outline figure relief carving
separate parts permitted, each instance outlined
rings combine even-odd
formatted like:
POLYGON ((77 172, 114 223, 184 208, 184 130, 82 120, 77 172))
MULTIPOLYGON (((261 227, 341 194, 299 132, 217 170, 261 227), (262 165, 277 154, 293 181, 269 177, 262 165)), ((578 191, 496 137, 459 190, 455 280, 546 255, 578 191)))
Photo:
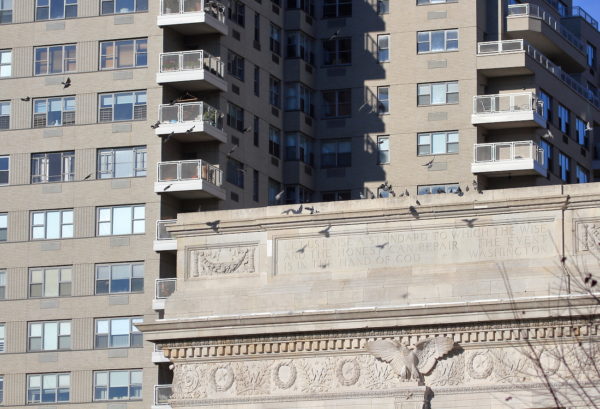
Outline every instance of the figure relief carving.
POLYGON ((388 363, 396 375, 403 381, 408 381, 413 380, 423 383, 423 375, 429 374, 436 364, 437 360, 449 353, 454 347, 454 340, 449 337, 434 337, 422 340, 413 345, 409 346, 405 343, 401 343, 395 340, 378 340, 366 343, 366 350, 376 358, 388 363))
POLYGON ((336 367, 336 376, 340 384, 346 386, 350 386, 355 385, 358 381, 360 377, 361 371, 360 365, 356 359, 344 359, 339 361, 336 367))
POLYGON ((234 380, 234 375, 233 370, 230 365, 227 364, 223 365, 217 365, 212 368, 209 378, 211 385, 215 391, 220 392, 224 392, 229 390, 233 384, 234 380))
POLYGON ((286 390, 290 388, 295 384, 297 377, 297 371, 296 367, 292 361, 282 361, 277 364, 273 369, 273 381, 277 388, 282 390, 286 390))
POLYGON ((236 365, 236 393, 239 395, 264 395, 269 394, 271 389, 269 376, 270 364, 262 362, 264 363, 248 364, 240 364, 236 365))
POLYGON ((240 247, 231 247, 191 250, 190 277, 197 277, 217 275, 224 275, 250 273, 255 273, 255 246, 244 246, 240 247))
POLYGON ((584 248, 587 248, 593 256, 600 260, 600 226, 593 224, 584 224, 584 236, 583 238, 584 248))

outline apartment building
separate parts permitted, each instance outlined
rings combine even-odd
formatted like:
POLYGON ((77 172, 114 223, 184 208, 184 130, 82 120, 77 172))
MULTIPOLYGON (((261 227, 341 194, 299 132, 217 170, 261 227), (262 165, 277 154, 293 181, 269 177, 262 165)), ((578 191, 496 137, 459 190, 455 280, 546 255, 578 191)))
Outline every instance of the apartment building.
POLYGON ((165 298, 175 289, 176 245, 165 228, 179 213, 264 206, 271 204, 386 197, 390 195, 456 193, 465 190, 586 182, 600 175, 600 149, 594 137, 600 125, 597 70, 598 22, 568 1, 430 0, 399 1, 305 0, 81 0, 0 0, 0 355, 0 405, 19 407, 38 403, 91 408, 117 403, 134 409, 165 402, 170 392, 153 386, 170 383, 169 362, 136 330, 136 323, 162 317, 165 298))

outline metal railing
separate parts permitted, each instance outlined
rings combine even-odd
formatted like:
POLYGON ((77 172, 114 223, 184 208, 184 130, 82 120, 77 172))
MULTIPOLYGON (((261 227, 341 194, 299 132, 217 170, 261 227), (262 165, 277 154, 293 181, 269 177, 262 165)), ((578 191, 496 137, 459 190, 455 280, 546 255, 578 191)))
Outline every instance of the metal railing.
POLYGON ((171 233, 167 231, 166 227, 170 225, 176 224, 177 220, 175 219, 172 219, 168 220, 159 220, 157 221, 156 230, 156 240, 169 240, 174 238, 169 234, 171 233))
POLYGON ((473 114, 483 114, 506 113, 513 112, 534 111, 541 115, 543 106, 543 101, 539 100, 535 94, 531 92, 526 93, 513 93, 489 95, 479 95, 473 97, 473 114))
POLYGON ((161 0, 161 15, 166 15, 190 13, 195 13, 204 12, 214 17, 224 23, 225 21, 225 14, 226 6, 219 2, 214 0, 161 0))
POLYGON ((179 123, 199 121, 203 121, 219 129, 223 129, 223 114, 215 108, 203 102, 192 102, 188 103, 180 103, 172 105, 168 104, 159 105, 159 121, 162 123, 179 123))
POLYGON ((164 279, 156 279, 155 286, 155 299, 165 299, 169 297, 175 291, 177 279, 175 278, 166 278, 164 279))
POLYGON ((172 385, 168 384, 169 385, 154 385, 154 405, 169 405, 169 400, 172 394, 172 385))
POLYGON ((161 53, 160 56, 160 72, 172 72, 198 70, 206 70, 222 78, 224 75, 224 65, 220 58, 221 57, 216 57, 203 50, 198 50, 196 51, 192 51, 161 53))
POLYGON ((485 55, 506 53, 519 52, 525 52, 538 63, 568 86, 574 91, 582 96, 594 105, 595 107, 600 108, 600 99, 596 93, 585 87, 578 81, 569 74, 563 71, 561 67, 555 64, 537 49, 522 39, 517 40, 509 40, 478 43, 478 55, 485 55))
POLYGON ((516 4, 508 6, 508 17, 512 17, 527 16, 541 19, 554 30, 565 38, 569 42, 579 50, 585 54, 585 46, 583 42, 579 40, 577 36, 565 27, 547 11, 538 5, 526 3, 527 4, 516 4))
POLYGON ((544 158, 544 150, 532 141, 518 141, 516 142, 504 142, 496 143, 474 144, 474 160, 476 163, 489 162, 510 161, 524 159, 533 159, 538 162, 543 166, 544 158))
POLYGON ((572 9, 571 16, 576 17, 581 17, 593 27, 597 30, 599 29, 598 21, 596 20, 581 7, 579 6, 574 6, 572 9))
POLYGON ((157 163, 158 171, 158 182, 178 181, 202 179, 217 186, 222 186, 222 173, 221 169, 202 160, 186 160, 184 161, 179 161, 161 162, 157 163))

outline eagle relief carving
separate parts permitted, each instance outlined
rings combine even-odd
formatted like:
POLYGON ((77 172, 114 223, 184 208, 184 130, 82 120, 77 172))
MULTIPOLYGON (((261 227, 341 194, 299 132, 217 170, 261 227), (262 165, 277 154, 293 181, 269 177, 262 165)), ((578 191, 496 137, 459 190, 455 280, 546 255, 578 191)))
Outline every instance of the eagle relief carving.
POLYGON ((394 340, 379 340, 368 342, 366 346, 367 351, 376 358, 389 364, 396 375, 403 381, 408 381, 413 380, 423 384, 423 375, 429 374, 433 369, 439 359, 443 357, 451 351, 454 347, 454 340, 449 337, 435 337, 422 340, 410 346, 405 343, 394 340))
POLYGON ((216 275, 225 275, 247 273, 253 273, 255 270, 254 261, 255 253, 255 246, 245 246, 243 247, 233 247, 200 249, 191 251, 191 260, 190 277, 196 277, 216 275))

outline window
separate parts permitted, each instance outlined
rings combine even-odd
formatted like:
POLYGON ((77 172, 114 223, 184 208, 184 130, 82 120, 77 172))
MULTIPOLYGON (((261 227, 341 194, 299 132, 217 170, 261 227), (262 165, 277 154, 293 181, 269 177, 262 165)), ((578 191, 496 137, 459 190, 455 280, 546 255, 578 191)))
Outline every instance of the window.
POLYGON ((114 14, 128 13, 139 12, 143 12, 148 10, 148 0, 101 0, 101 15, 114 14))
POLYGON ((389 14, 389 0, 378 0, 377 7, 378 14, 382 15, 385 14, 389 14))
POLYGON ((570 135, 570 111, 565 107, 561 104, 559 104, 558 107, 558 111, 559 129, 565 134, 570 135))
POLYGON ((300 83, 287 83, 285 86, 285 111, 301 111, 310 116, 314 116, 314 107, 313 102, 314 91, 300 83))
POLYGON ((576 119, 575 128, 576 132, 577 140, 579 144, 586 147, 588 146, 587 125, 584 121, 577 117, 576 119))
POLYGON ((229 14, 229 20, 230 20, 242 27, 246 26, 245 25, 245 4, 238 0, 233 0, 230 5, 228 10, 229 14))
POLYGON ((259 118, 258 116, 254 116, 253 123, 253 142, 256 147, 260 146, 259 145, 259 127, 260 123, 259 118))
POLYGON ((244 168, 244 164, 232 158, 228 158, 227 167, 227 181, 232 184, 241 188, 244 188, 244 177, 245 173, 244 168))
POLYGON ((99 349, 106 348, 118 348, 141 347, 143 340, 142 333, 134 325, 143 322, 143 317, 120 317, 122 318, 96 319, 95 326, 95 348, 99 349))
POLYGON ((244 58, 235 53, 231 51, 228 51, 227 72, 234 77, 244 82, 244 58))
POLYGON ((450 82, 430 83, 418 84, 418 106, 428 105, 449 104, 456 104, 459 100, 459 95, 458 82, 456 81, 450 82))
POLYGON ((33 104, 34 108, 33 113, 33 127, 36 128, 52 126, 65 126, 74 125, 75 123, 76 101, 74 96, 70 97, 63 97, 43 99, 34 99, 33 104))
POLYGON ((589 179, 589 171, 588 171, 583 167, 577 163, 576 168, 576 173, 577 183, 588 183, 589 179))
POLYGON ((346 65, 351 64, 352 56, 352 44, 351 37, 340 37, 329 40, 323 40, 323 65, 327 66, 342 65, 346 65))
POLYGON ((323 91, 322 95, 324 104, 323 111, 324 118, 333 118, 347 116, 351 114, 351 89, 341 89, 339 90, 335 90, 323 91))
POLYGON ((72 267, 47 267, 45 268, 31 268, 29 271, 29 298, 52 297, 56 297, 71 296, 72 267))
POLYGON ((269 178, 268 181, 268 204, 271 205, 275 205, 279 204, 279 200, 277 200, 276 196, 280 193, 281 189, 281 183, 273 179, 269 178))
POLYGON ((323 192, 322 195, 322 201, 325 202, 338 201, 351 200, 351 191, 347 190, 345 191, 339 191, 323 192))
POLYGON ((127 121, 132 120, 146 120, 147 104, 146 91, 136 91, 134 92, 125 92, 105 94, 99 94, 100 105, 99 112, 99 122, 127 121))
POLYGON ((99 149, 97 154, 98 158, 98 173, 97 178, 102 179, 136 177, 146 176, 147 160, 147 150, 145 146, 138 146, 136 147, 112 148, 99 149))
POLYGON ((539 100, 542 101, 542 114, 543 118, 547 121, 552 121, 552 97, 544 91, 540 90, 539 96, 539 100))
POLYGON ((72 208, 67 210, 59 210, 35 211, 31 212, 31 236, 32 240, 45 240, 52 239, 73 238, 73 212, 72 208))
POLYGON ((352 15, 352 0, 323 0, 323 18, 349 17, 353 16, 352 15))
POLYGON ((65 182, 74 180, 74 151, 65 151, 67 152, 43 153, 38 153, 32 154, 31 161, 31 183, 65 182))
MULTIPOLYGON (((6 271, 4 270, 0 270, 0 300, 2 300, 6 299, 6 271)), ((0 346, 0 352, 2 352, 2 348, 0 346)), ((3 336, 0 336, 0 339, 3 339, 3 336)), ((1 403, 1 398, 0 401, 1 403)))
MULTIPOLYGON (((0 0, 0 24, 8 24, 12 23, 12 1, 14 0, 0 0)), ((1 399, 0 397, 0 401, 1 403, 1 399)))
POLYGON ((560 176, 563 181, 568 183, 570 180, 570 158, 561 152, 559 152, 559 170, 560 176))
POLYGON ((417 5, 440 4, 438 3, 454 3, 459 1, 457 0, 417 0, 417 5))
POLYGON ((260 50, 260 15, 258 12, 254 12, 254 47, 260 50))
POLYGON ((124 370, 100 371, 94 372, 94 400, 137 400, 142 399, 142 369, 124 370))
POLYGON ((46 322, 37 322, 29 323, 28 342, 28 351, 33 352, 38 351, 61 350, 67 350, 71 348, 71 321, 48 321, 46 322))
POLYGON ((70 374, 66 373, 46 373, 44 374, 27 375, 27 404, 45 403, 66 402, 70 401, 70 374))
POLYGON ((258 170, 253 170, 253 200, 256 202, 260 201, 259 200, 259 174, 258 170))
POLYGON ((253 91, 255 96, 259 97, 260 95, 260 70, 259 66, 255 66, 254 69, 254 74, 253 91))
POLYGON ((110 41, 104 41, 100 43, 100 70, 119 69, 137 67, 143 67, 147 66, 147 38, 137 39, 110 41))
POLYGON ((567 4, 566 4, 562 1, 558 0, 558 1, 555 6, 557 10, 561 17, 567 17, 569 16, 569 12, 567 4))
POLYGON ((76 44, 69 44, 67 45, 61 45, 45 47, 36 47, 34 51, 35 58, 34 65, 34 75, 40 75, 66 73, 76 71, 76 44))
POLYGON ((281 55, 281 28, 271 23, 270 30, 270 51, 278 55, 281 55))
POLYGON ((36 10, 35 19, 39 21, 40 20, 65 19, 77 17, 77 0, 36 0, 36 10))
POLYGON ((0 78, 10 77, 12 74, 12 50, 0 50, 0 78))
POLYGON ((300 31, 287 32, 286 58, 300 58, 309 64, 314 65, 314 40, 302 32, 300 31))
POLYGON ((440 185, 422 185, 417 187, 417 195, 437 194, 452 193, 457 193, 459 188, 459 184, 444 184, 440 185))
POLYGON ((269 80, 269 87, 270 91, 269 96, 269 100, 270 104, 276 107, 280 107, 281 103, 281 81, 276 78, 271 76, 269 80))
POLYGON ((309 189, 302 185, 285 185, 285 203, 289 204, 306 203, 312 202, 313 191, 309 189))
POLYGON ((0 376, 0 404, 4 403, 3 402, 3 397, 4 385, 3 376, 0 376))
POLYGON ((142 292, 144 288, 144 263, 120 263, 118 264, 108 264, 96 265, 96 294, 112 294, 121 293, 142 292))
POLYGON ((380 114, 385 114, 389 113, 389 87, 387 86, 382 86, 377 88, 378 112, 380 114))
POLYGON ((313 145, 313 139, 301 133, 289 133, 285 135, 285 141, 286 145, 285 150, 285 161, 301 161, 312 166, 314 162, 313 145))
POLYGON ((417 135, 418 145, 417 152, 418 156, 431 155, 448 154, 459 153, 459 135, 457 131, 449 131, 447 132, 442 132, 420 133, 417 135))
POLYGON ((145 205, 130 205, 126 206, 98 207, 98 227, 97 236, 118 235, 141 234, 145 233, 145 205))
POLYGON ((545 140, 541 140, 540 143, 540 147, 542 148, 544 157, 544 161, 543 165, 546 170, 548 171, 552 171, 553 169, 553 154, 552 145, 551 145, 547 142, 545 140))
POLYGON ((239 131, 243 131, 244 127, 244 113, 243 109, 236 105, 232 103, 228 103, 227 125, 239 131))
POLYGON ((586 46, 587 63, 588 65, 591 69, 595 69, 596 68, 597 60, 597 49, 593 45, 588 42, 586 46))
POLYGON ((377 39, 377 43, 378 61, 381 62, 388 62, 390 59, 389 34, 385 34, 383 35, 378 35, 377 39))
POLYGON ((10 127, 10 119, 11 107, 11 103, 7 101, 2 101, 4 102, 0 102, 0 130, 5 129, 9 129, 10 127))
POLYGON ((452 29, 450 30, 441 30, 418 32, 417 35, 417 53, 441 52, 458 50, 458 29, 452 29))
POLYGON ((10 161, 9 156, 0 156, 0 185, 5 185, 9 184, 9 171, 10 161))
POLYGON ((5 325, 4 323, 0 323, 0 353, 6 352, 5 351, 5 325))
POLYGON ((6 213, 0 213, 0 242, 5 241, 7 241, 8 219, 8 214, 6 213))
POLYGON ((378 158, 378 164, 385 164, 390 163, 389 136, 377 136, 378 158))
POLYGON ((287 10, 302 10, 310 16, 314 17, 315 11, 314 0, 287 0, 287 10))
POLYGON ((321 141, 321 167, 324 168, 351 167, 351 156, 352 146, 351 139, 343 139, 345 140, 321 141))
POLYGON ((278 129, 271 126, 269 128, 269 153, 275 157, 280 158, 281 135, 281 131, 278 129))

